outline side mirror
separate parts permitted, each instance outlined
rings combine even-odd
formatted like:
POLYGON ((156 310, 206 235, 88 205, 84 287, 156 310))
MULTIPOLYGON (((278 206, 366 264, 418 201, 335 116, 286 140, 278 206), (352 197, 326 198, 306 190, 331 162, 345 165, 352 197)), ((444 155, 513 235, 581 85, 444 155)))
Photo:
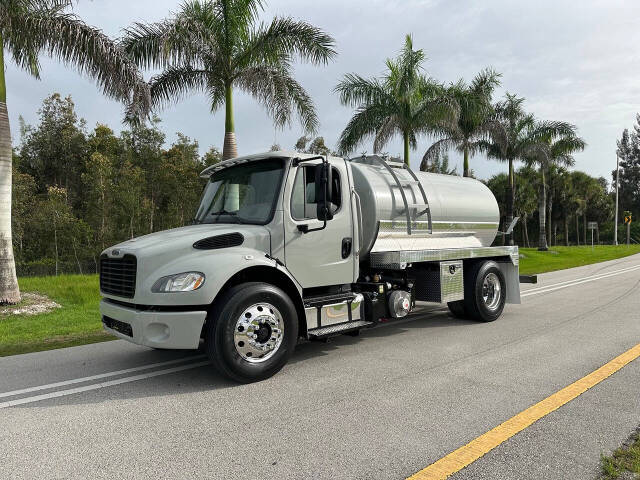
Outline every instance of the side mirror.
POLYGON ((315 199, 317 203, 317 220, 326 221, 333 219, 333 215, 331 211, 332 185, 332 167, 327 163, 324 162, 319 164, 315 168, 315 199))

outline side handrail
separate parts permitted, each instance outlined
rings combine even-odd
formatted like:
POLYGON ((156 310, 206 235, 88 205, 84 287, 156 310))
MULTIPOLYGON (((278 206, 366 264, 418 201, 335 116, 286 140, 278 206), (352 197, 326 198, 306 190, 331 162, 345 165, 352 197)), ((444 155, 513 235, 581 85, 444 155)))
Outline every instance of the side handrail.
POLYGON ((361 202, 359 194, 357 193, 355 189, 352 189, 352 192, 356 201, 357 210, 358 226, 358 250, 362 249, 363 238, 362 225, 363 227, 362 219, 362 215, 361 202))
POLYGON ((409 166, 403 163, 403 168, 407 170, 411 176, 417 183, 425 204, 427 206, 428 226, 429 233, 433 233, 432 226, 432 220, 430 206, 427 197, 426 193, 420 181, 417 176, 409 166))

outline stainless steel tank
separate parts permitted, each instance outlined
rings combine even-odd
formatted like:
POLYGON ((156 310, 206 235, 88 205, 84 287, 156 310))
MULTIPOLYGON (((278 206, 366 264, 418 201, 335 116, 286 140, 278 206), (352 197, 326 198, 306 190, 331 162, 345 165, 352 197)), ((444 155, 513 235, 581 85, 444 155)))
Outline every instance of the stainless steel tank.
POLYGON ((360 254, 363 259, 369 252, 407 250, 420 250, 490 246, 495 238, 499 224, 499 209, 493 193, 482 183, 476 180, 457 176, 415 172, 415 180, 411 172, 394 162, 384 162, 380 157, 370 156, 351 160, 355 189, 360 198, 362 218, 362 232, 360 254), (409 223, 405 207, 405 199, 409 210, 409 223), (404 200, 400 189, 404 192, 404 200), (408 222, 411 232, 407 227, 408 222))

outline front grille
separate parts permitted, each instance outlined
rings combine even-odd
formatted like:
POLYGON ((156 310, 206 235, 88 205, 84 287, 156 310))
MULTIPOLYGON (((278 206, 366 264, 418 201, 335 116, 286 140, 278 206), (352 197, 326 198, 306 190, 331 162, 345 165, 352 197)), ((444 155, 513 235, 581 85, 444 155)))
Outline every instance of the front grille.
POLYGON ((131 325, 112 318, 107 316, 102 317, 103 324, 107 327, 130 337, 133 337, 133 334, 131 325))
POLYGON ((136 275, 137 263, 136 257, 132 255, 126 255, 121 258, 110 258, 106 256, 101 257, 100 262, 100 290, 105 293, 128 298, 133 298, 135 294, 136 275))

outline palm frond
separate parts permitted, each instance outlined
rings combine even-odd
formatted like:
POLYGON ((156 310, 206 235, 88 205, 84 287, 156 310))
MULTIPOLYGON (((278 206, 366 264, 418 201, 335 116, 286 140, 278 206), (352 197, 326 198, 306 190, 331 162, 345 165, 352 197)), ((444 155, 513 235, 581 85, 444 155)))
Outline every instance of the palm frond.
POLYGON ((386 105, 375 104, 368 106, 358 108, 341 134, 338 143, 338 149, 341 154, 345 155, 351 152, 364 140, 369 137, 374 136, 383 124, 386 118, 392 113, 386 105))
POLYGON ((199 91, 203 92, 215 87, 215 81, 212 81, 207 71, 196 69, 189 65, 182 65, 169 67, 159 74, 153 77, 150 82, 152 105, 156 108, 170 103, 179 101, 192 91, 199 91))
POLYGON ((268 26, 263 24, 253 33, 249 37, 247 42, 242 47, 243 53, 235 62, 240 67, 261 62, 272 64, 279 61, 282 57, 289 58, 298 57, 304 61, 308 61, 313 64, 326 64, 337 55, 335 48, 335 40, 329 35, 320 29, 303 21, 297 21, 289 17, 274 18, 268 26))
POLYGON ((238 87, 247 92, 264 105, 268 113, 279 127, 290 122, 292 111, 295 109, 306 133, 313 133, 317 130, 319 122, 311 98, 301 85, 291 76, 288 70, 288 65, 274 66, 261 65, 243 70, 236 78, 235 83, 238 87))
POLYGON ((447 151, 455 146, 456 143, 454 139, 450 138, 443 138, 433 143, 427 150, 424 154, 421 161, 420 168, 421 171, 425 171, 429 164, 433 162, 435 159, 439 158, 442 153, 447 151))
POLYGON ((379 153, 384 148, 395 134, 399 131, 398 126, 397 120, 395 116, 389 116, 384 120, 382 124, 376 132, 375 135, 373 147, 373 153, 379 153))
POLYGON ((338 94, 340 102, 344 105, 356 106, 360 105, 387 104, 393 101, 383 85, 376 79, 368 80, 356 74, 347 74, 344 78, 333 90, 338 94))
POLYGON ((469 89, 476 94, 485 98, 490 102, 493 91, 500 86, 501 82, 500 80, 501 74, 489 67, 484 69, 475 76, 469 89))
POLYGON ((102 91, 108 96, 130 104, 133 98, 137 98, 138 108, 148 112, 150 98, 147 85, 143 80, 136 66, 119 46, 100 30, 86 24, 75 15, 64 10, 70 3, 63 0, 53 0, 41 1, 25 0, 18 2, 7 0, 13 4, 22 3, 23 7, 11 12, 2 21, 2 32, 17 64, 36 76, 39 71, 37 56, 41 51, 75 68, 79 73, 95 80, 102 91))

